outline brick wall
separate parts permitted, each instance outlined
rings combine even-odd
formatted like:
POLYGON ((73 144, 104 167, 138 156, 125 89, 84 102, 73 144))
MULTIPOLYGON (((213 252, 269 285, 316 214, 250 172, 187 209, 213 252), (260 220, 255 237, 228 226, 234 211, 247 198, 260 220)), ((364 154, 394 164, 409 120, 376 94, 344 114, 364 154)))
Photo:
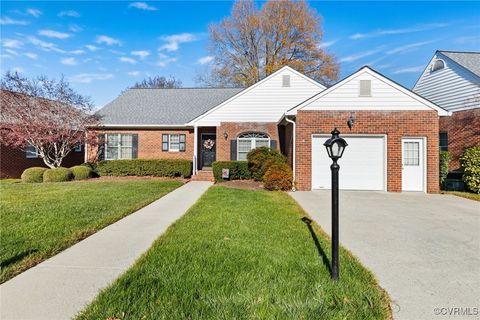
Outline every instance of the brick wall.
MULTIPOLYGON (((26 158, 26 152, 0 144, 0 178, 19 178, 24 170, 31 167, 47 167, 41 158, 26 158)), ((67 167, 82 164, 84 161, 84 157, 83 146, 82 151, 78 152, 72 150, 62 162, 62 166, 67 167)))
POLYGON ((220 161, 225 160, 230 160, 230 141, 237 138, 240 134, 248 132, 260 132, 268 134, 271 140, 276 140, 278 149, 280 145, 278 127, 276 123, 260 123, 256 122, 248 123, 241 122, 237 123, 231 122, 222 122, 217 129, 217 140, 216 159, 220 161), (227 131, 228 137, 225 141, 224 137, 224 133, 227 131))
MULTIPOLYGON (((193 129, 178 129, 160 130, 156 129, 142 130, 110 130, 105 130, 97 131, 97 134, 114 133, 125 133, 138 134, 138 159, 180 159, 193 160, 193 152, 194 138, 193 129), (162 151, 162 134, 186 134, 186 141, 185 152, 174 152, 162 151)), ((89 161, 93 162, 96 160, 97 152, 97 146, 89 146, 88 151, 88 157, 89 161)))
POLYGON ((459 159, 465 149, 474 146, 480 146, 480 108, 456 112, 455 112, 450 116, 444 117, 440 117, 440 132, 448 132, 448 149, 451 153, 453 158, 450 164, 450 170, 456 170, 460 168, 460 163, 459 159))
POLYGON ((335 126, 343 133, 354 134, 387 134, 387 190, 393 192, 401 192, 402 178, 402 170, 401 137, 426 137, 427 147, 427 192, 439 192, 438 171, 439 152, 438 141, 439 124, 438 115, 435 111, 358 111, 354 112, 356 120, 353 130, 349 130, 346 123, 351 114, 351 111, 299 111, 297 115, 296 164, 297 186, 298 190, 311 190, 311 134, 329 134, 335 126))

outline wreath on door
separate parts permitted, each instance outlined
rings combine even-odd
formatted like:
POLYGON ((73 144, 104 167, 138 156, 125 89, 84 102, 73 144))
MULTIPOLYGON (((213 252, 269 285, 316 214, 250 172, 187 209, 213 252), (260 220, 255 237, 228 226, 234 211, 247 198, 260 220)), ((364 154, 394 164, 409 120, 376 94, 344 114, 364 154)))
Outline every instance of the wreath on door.
POLYGON ((211 139, 207 139, 209 140, 205 140, 203 144, 204 149, 209 150, 210 150, 214 147, 215 143, 215 141, 211 139))

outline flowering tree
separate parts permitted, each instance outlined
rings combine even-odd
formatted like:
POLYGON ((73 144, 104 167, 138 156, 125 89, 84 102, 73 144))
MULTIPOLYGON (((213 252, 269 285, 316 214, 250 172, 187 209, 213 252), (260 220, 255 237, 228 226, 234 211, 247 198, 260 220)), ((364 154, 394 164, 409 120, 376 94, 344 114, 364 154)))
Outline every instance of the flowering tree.
POLYGON ((61 166, 63 159, 76 147, 80 144, 93 143, 96 139, 95 135, 87 131, 87 127, 98 125, 98 120, 96 116, 91 114, 92 105, 89 99, 77 93, 70 87, 69 83, 62 78, 58 81, 48 79, 43 76, 30 79, 22 76, 15 72, 7 72, 1 80, 0 104, 1 108, 0 119, 0 143, 26 151, 29 147, 41 158, 48 167, 52 168, 61 166))

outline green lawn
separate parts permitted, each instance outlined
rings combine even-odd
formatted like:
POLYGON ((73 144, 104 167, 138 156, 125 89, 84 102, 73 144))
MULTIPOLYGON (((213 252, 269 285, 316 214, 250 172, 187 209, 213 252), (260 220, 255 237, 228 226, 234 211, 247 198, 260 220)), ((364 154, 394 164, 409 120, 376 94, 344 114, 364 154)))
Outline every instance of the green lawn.
POLYGON ((449 194, 473 200, 480 201, 480 194, 471 193, 471 192, 452 191, 444 191, 441 193, 449 194))
POLYGON ((187 213, 153 244, 152 248, 128 271, 102 293, 79 315, 79 319, 387 319, 391 316, 388 296, 378 286, 374 278, 352 255, 342 249, 340 258, 341 266, 340 280, 336 283, 331 281, 328 265, 330 253, 329 241, 323 232, 315 225, 310 226, 301 219, 307 215, 286 193, 232 189, 224 187, 212 187, 187 213))
POLYGON ((0 282, 4 282, 17 274, 50 257, 100 229, 114 222, 179 187, 183 183, 176 181, 146 180, 116 181, 89 181, 58 183, 28 184, 1 180, 0 187, 1 235, 0 240, 0 261, 1 265, 0 282))

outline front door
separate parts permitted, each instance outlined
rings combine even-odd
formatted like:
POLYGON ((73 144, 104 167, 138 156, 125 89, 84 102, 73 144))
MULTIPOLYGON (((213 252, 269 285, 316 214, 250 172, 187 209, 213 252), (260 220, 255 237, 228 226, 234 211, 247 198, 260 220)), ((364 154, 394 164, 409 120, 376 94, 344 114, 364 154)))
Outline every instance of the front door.
POLYGON ((421 138, 402 138, 402 191, 424 191, 424 140, 421 138))
POLYGON ((216 157, 216 135, 214 134, 202 134, 201 145, 201 154, 202 164, 201 162, 202 167, 209 166, 211 166, 214 161, 215 161, 216 157))

